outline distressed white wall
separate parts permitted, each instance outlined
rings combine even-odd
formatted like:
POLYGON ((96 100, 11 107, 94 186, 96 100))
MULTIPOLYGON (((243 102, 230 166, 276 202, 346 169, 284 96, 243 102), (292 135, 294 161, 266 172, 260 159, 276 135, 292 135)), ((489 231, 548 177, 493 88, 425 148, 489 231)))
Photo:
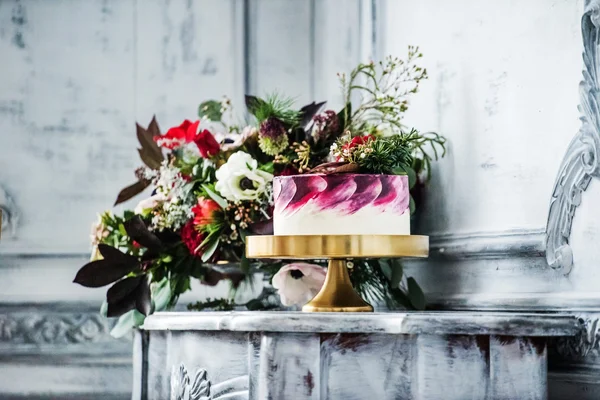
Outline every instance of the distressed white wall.
MULTIPOLYGON (((0 379, 0 397, 128 399, 131 386, 130 344, 108 339, 106 323, 96 314, 106 289, 88 290, 71 283, 76 270, 87 261, 89 228, 97 213, 110 208, 119 190, 135 179, 133 171, 139 164, 133 123, 147 124, 155 113, 162 129, 196 117, 199 102, 228 95, 242 118, 244 92, 261 95, 275 89, 296 98, 299 106, 307 102, 332 98, 334 105, 341 106, 335 73, 355 66, 364 47, 359 35, 364 0, 51 0, 0 0, 0 203, 6 203, 2 189, 11 197, 12 225, 6 226, 0 244, 0 370, 6 379, 0 379), (61 367, 52 374, 46 365, 61 367)), ((197 288, 182 298, 182 303, 222 295, 226 288, 197 288)), ((124 206, 132 207, 137 198, 124 206)))
POLYGON ((514 229, 544 229, 554 180, 565 149, 579 127, 578 88, 582 70, 580 20, 583 10, 583 0, 480 1, 476 0, 397 0, 387 2, 385 45, 385 53, 403 56, 409 44, 419 45, 424 55, 422 62, 428 69, 430 77, 412 103, 405 122, 423 130, 433 130, 446 136, 451 142, 449 156, 436 166, 421 229, 431 234, 487 232, 498 232, 514 229))

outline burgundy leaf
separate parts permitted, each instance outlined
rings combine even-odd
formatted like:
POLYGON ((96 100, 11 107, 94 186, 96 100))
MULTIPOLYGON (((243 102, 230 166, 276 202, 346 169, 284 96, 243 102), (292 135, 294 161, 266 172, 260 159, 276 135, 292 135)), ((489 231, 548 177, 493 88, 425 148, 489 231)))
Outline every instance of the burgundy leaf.
POLYGON ((114 317, 119 317, 129 311, 134 309, 136 306, 136 295, 135 291, 124 298, 118 302, 114 303, 108 303, 107 312, 107 317, 111 318, 114 317))
POLYGON ((145 180, 141 180, 121 190, 115 202, 115 206, 132 198, 143 191, 150 185, 150 181, 145 180))
POLYGON ((124 224, 125 229, 130 238, 134 240, 141 245, 151 250, 157 250, 162 247, 162 243, 158 237, 153 233, 149 231, 146 225, 140 216, 138 214, 132 218, 126 221, 124 224))
POLYGON ((116 248, 109 245, 103 244, 98 244, 98 248, 102 257, 106 260, 123 264, 130 265, 134 265, 138 263, 138 259, 136 257, 126 254, 122 252, 116 248))
POLYGON ((214 269, 209 269, 203 274, 202 283, 203 283, 209 286, 216 286, 225 276, 223 273, 218 271, 214 269))
POLYGON ((253 223, 249 225, 250 230, 253 234, 260 235, 272 235, 273 233, 273 220, 272 218, 270 219, 261 221, 253 223))
POLYGON ((319 112, 325 104, 327 102, 323 102, 317 103, 313 102, 305 106, 300 109, 300 128, 306 129, 309 125, 315 115, 319 113, 319 112))
POLYGON ((82 286, 94 288, 104 286, 116 281, 134 270, 137 264, 126 264, 104 259, 102 260, 93 261, 83 266, 77 273, 74 282, 82 285, 82 286))
POLYGON ((152 305, 151 299, 151 295, 150 284, 147 278, 143 278, 143 279, 138 286, 136 292, 136 297, 135 308, 141 313, 146 316, 150 314, 152 305))
POLYGON ((106 297, 108 304, 115 304, 120 302, 137 289, 142 279, 142 275, 137 277, 131 277, 123 279, 115 283, 107 292, 106 297))
MULTIPOLYGON (((154 140, 154 135, 150 131, 145 129, 138 124, 136 124, 136 132, 138 140, 142 148, 143 149, 156 160, 163 161, 164 157, 160 148, 154 140)), ((154 124, 156 119, 153 119, 154 124)), ((153 129, 157 129, 154 126, 153 129)))
POLYGON ((153 136, 160 136, 161 134, 159 126, 156 120, 156 116, 154 115, 147 129, 148 132, 153 136))
POLYGON ((144 148, 139 148, 138 151, 140 158, 143 162, 145 165, 154 170, 158 170, 159 169, 161 164, 161 160, 155 158, 155 156, 148 150, 144 148))

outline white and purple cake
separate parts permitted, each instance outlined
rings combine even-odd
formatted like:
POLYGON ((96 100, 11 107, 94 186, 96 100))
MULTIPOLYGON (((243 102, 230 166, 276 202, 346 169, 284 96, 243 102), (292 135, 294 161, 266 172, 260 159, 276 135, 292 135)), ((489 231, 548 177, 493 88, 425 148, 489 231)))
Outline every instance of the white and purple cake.
POLYGON ((407 176, 397 175, 351 174, 334 174, 328 175, 312 174, 275 177, 273 182, 274 198, 274 211, 273 218, 275 235, 333 235, 337 234, 386 235, 410 235, 409 189, 407 176))

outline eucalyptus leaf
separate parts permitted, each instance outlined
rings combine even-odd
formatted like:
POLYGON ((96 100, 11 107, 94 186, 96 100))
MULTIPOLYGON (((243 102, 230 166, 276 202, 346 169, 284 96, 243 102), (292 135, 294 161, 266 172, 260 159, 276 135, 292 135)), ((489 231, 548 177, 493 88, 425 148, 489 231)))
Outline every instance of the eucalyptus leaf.
POLYGON ((397 260, 390 260, 391 272, 392 272, 390 280, 391 287, 394 288, 398 288, 403 276, 403 268, 401 263, 397 260))
POLYGON ((379 268, 390 282, 391 285, 392 271, 390 260, 384 259, 380 259, 378 260, 372 260, 378 263, 379 268))
POLYGON ((414 278, 410 277, 408 279, 407 277, 408 296, 411 303, 413 307, 417 310, 424 310, 426 305, 425 296, 422 290, 414 278))
POLYGON ((131 310, 120 317, 117 322, 111 330, 110 335, 116 338, 122 337, 129 333, 134 329, 142 325, 145 319, 145 316, 136 310, 131 310))
POLYGON ((156 312, 166 310, 171 300, 172 293, 168 278, 164 278, 159 282, 155 283, 152 287, 152 297, 154 305, 154 311, 156 312))
POLYGON ((218 247, 220 241, 221 240, 217 239, 206 248, 201 257, 202 262, 207 262, 212 256, 218 247))
POLYGON ((100 315, 101 315, 106 318, 107 317, 108 303, 106 299, 103 300, 99 313, 100 311, 100 315))
POLYGON ((213 191, 211 189, 208 185, 203 184, 202 186, 203 188, 209 196, 213 200, 223 209, 227 209, 227 201, 213 191))
POLYGON ((412 196, 413 195, 410 195, 409 202, 409 209, 411 216, 416 210, 416 205, 414 200, 412 196))

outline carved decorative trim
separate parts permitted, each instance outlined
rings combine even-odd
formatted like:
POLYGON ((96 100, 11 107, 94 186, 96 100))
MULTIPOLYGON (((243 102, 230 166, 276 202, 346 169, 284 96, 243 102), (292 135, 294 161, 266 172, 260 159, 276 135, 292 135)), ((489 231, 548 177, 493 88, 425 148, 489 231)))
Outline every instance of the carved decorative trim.
POLYGON ((114 340, 109 335, 109 329, 107 320, 97 313, 81 314, 62 313, 58 314, 24 313, 16 313, 14 314, 0 314, 0 344, 4 343, 9 344, 56 345, 90 343, 105 340, 114 340))
POLYGON ((578 318, 581 325, 581 332, 575 336, 561 338, 556 341, 556 352, 562 357, 569 360, 578 360, 590 356, 597 358, 600 354, 600 314, 589 314, 585 315, 580 315, 578 318))
POLYGON ((581 24, 584 48, 583 55, 584 64, 583 79, 580 84, 580 96, 581 128, 570 143, 559 169, 558 175, 555 182, 548 217, 546 232, 546 258, 548 263, 552 268, 561 270, 565 274, 569 273, 573 264, 573 253, 569 243, 573 219, 576 209, 581 203, 582 195, 593 177, 600 178, 599 160, 600 152, 600 62, 599 58, 600 32, 600 0, 591 0, 587 2, 581 24))
POLYGON ((2 217, 0 226, 0 230, 5 237, 14 237, 16 234, 16 230, 18 223, 19 217, 19 213, 17 208, 13 200, 9 195, 5 189, 0 186, 0 209, 2 213, 2 217))
POLYGON ((186 367, 183 363, 178 366, 173 366, 171 374, 171 400, 205 400, 234 399, 248 399, 249 395, 249 379, 248 375, 234 378, 212 386, 211 382, 205 369, 198 368, 195 372, 192 378, 188 372, 186 367))

